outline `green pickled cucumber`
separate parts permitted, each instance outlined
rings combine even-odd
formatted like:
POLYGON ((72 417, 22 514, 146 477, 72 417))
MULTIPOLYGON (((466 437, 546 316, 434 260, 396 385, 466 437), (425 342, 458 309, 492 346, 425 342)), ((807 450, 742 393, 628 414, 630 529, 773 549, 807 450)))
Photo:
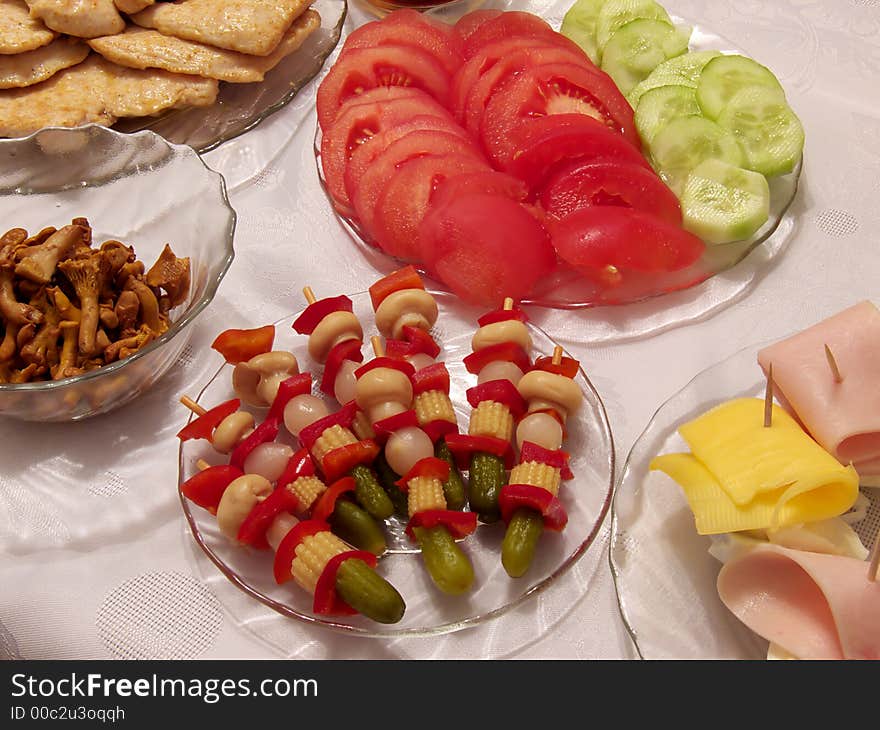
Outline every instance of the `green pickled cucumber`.
POLYGON ((450 450, 444 439, 440 439, 435 449, 435 456, 447 462, 450 466, 449 477, 443 485, 443 489, 448 509, 453 510, 462 510, 465 506, 467 502, 466 488, 463 479, 450 450))
POLYGON ((384 453, 380 453, 373 465, 380 483, 393 504, 395 513, 400 516, 404 517, 408 516, 408 501, 407 494, 396 483, 401 477, 390 466, 385 458, 384 453))
POLYGON ((346 499, 338 499, 335 505, 333 513, 329 516, 328 521, 334 534, 356 548, 370 552, 376 555, 382 555, 387 548, 386 538, 382 529, 375 519, 357 504, 346 499))
POLYGON ((390 624, 399 622, 403 616, 406 608, 404 600, 396 589, 363 561, 356 558, 351 558, 339 564, 335 586, 338 595, 349 605, 363 615, 379 623, 390 624))
POLYGON ((472 586, 474 579, 474 572, 471 562, 445 527, 438 526, 433 528, 414 527, 413 532, 420 546, 422 558, 430 576, 439 589, 447 594, 458 595, 467 592, 472 586))
POLYGON ((501 517, 498 502, 499 492, 506 482, 506 472, 502 458, 488 453, 474 452, 471 457, 469 476, 469 497, 470 509, 478 514, 481 521, 488 523, 496 521, 501 517))
POLYGON ((538 543, 544 528, 543 515, 532 509, 524 507, 515 511, 508 525, 502 545, 502 564, 506 572, 512 577, 517 578, 525 574, 530 566, 538 543))
POLYGON ((382 487, 372 469, 364 465, 358 465, 351 470, 350 474, 356 481, 355 496, 358 502, 369 514, 378 519, 384 520, 393 515, 395 510, 394 505, 388 495, 382 487))

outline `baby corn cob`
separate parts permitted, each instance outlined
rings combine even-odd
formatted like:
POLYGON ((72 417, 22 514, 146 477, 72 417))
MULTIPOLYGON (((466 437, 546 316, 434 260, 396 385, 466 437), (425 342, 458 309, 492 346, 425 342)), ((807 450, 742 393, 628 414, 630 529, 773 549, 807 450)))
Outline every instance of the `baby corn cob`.
POLYGON ((411 518, 415 514, 428 510, 445 510, 447 506, 442 483, 439 479, 432 477, 420 476, 412 478, 408 483, 408 512, 411 518))
POLYGON ((557 497, 561 481, 561 470, 542 463, 533 461, 518 464, 511 469, 509 480, 509 484, 526 484, 542 488, 557 497))
POLYGON ((366 414, 362 411, 358 411, 355 416, 352 426, 352 430, 358 438, 362 440, 375 438, 376 435, 372 427, 366 414))
POLYGON ((296 583, 309 592, 314 593, 318 579, 332 557, 353 549, 329 531, 323 531, 307 537, 303 541, 296 549, 295 556, 291 568, 291 572, 296 583))
POLYGON ((339 425, 335 425, 326 429, 315 442, 312 448, 312 455, 319 464, 325 455, 334 449, 357 443, 359 440, 351 430, 339 425))
POLYGON ((514 419, 507 405, 493 401, 487 400, 479 403, 477 407, 471 413, 468 432, 472 436, 488 436, 507 441, 511 440, 514 430, 514 419))
POLYGON ((453 406, 448 394, 441 390, 431 390, 419 394, 414 398, 413 406, 417 416, 419 424, 423 426, 434 421, 446 421, 455 424, 457 421, 453 406))
POLYGON ((304 512, 310 510, 317 498, 326 491, 327 487, 320 479, 314 476, 305 476, 297 479, 286 488, 296 495, 299 502, 300 508, 304 512))

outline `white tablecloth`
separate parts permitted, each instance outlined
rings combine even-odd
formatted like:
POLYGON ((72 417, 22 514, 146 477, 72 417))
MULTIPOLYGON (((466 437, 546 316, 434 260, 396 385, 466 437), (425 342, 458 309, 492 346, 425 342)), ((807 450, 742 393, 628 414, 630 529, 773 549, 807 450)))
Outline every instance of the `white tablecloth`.
MULTIPOLYGON (((48 427, 0 421, 0 658, 270 658, 282 656, 345 658, 503 657, 508 658, 628 658, 634 656, 619 617, 607 556, 610 519, 599 541, 539 604, 540 622, 522 621, 516 612, 477 629, 430 639, 383 641, 291 628, 268 609, 239 611, 243 597, 201 556, 185 529, 176 493, 177 446, 174 434, 186 417, 175 401, 181 392, 197 392, 219 363, 207 346, 220 329, 274 321, 301 306, 299 291, 306 282, 321 292, 362 291, 377 275, 337 222, 319 187, 313 152, 313 82, 296 101, 245 136, 206 155, 208 164, 229 176, 231 202, 238 214, 236 260, 176 369, 143 398, 111 415, 80 424, 48 427), (64 500, 85 501, 91 510, 64 510, 64 500), (265 149, 278 151, 266 165, 265 149)), ((777 72, 806 128, 805 168, 791 213, 795 231, 776 256, 759 249, 732 271, 690 292, 620 309, 541 314, 538 321, 581 360, 607 407, 616 444, 619 472, 629 449, 657 407, 699 371, 751 343, 790 333, 859 300, 875 297, 880 265, 875 238, 880 222, 880 0, 741 0, 735 3, 666 0, 668 11, 713 30, 777 72)), ((557 27, 567 3, 537 0, 511 3, 543 13, 557 27)), ((346 29, 364 21, 364 14, 353 6, 346 29)))

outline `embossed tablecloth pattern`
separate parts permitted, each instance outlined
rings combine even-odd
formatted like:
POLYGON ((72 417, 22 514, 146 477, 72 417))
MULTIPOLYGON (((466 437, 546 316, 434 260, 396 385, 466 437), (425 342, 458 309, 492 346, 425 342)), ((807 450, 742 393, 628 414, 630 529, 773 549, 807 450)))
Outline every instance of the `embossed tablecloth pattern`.
MULTIPOLYGON (((298 293, 305 282, 322 292, 359 291, 377 276, 337 223, 320 189, 313 157, 315 82, 293 103, 235 143, 207 154, 206 162, 232 179, 231 201, 238 213, 235 262, 175 371, 145 396, 114 414, 77 425, 36 426, 0 421, 0 657, 48 658, 333 657, 476 657, 623 658, 633 656, 618 615, 607 559, 608 520, 601 540, 556 587, 533 604, 478 629, 433 639, 380 642, 293 627, 262 606, 241 606, 242 596, 196 551, 184 528, 176 495, 177 449, 174 434, 186 417, 176 400, 180 393, 197 391, 219 363, 208 344, 219 329, 273 321, 300 306, 298 293)), ((739 285, 737 296, 716 302, 718 281, 679 295, 622 309, 540 314, 537 321, 580 358, 604 400, 614 433, 619 465, 655 409, 699 371, 751 343, 790 333, 865 297, 878 301, 880 196, 880 0, 742 0, 736 3, 666 0, 668 10, 722 35, 777 72, 806 128, 805 168, 792 212, 796 227, 783 252, 768 262, 760 248, 721 281, 739 285), (669 323, 668 307, 680 314, 681 324, 669 323), (627 337, 633 329, 651 336, 627 337)), ((567 3, 537 0, 509 4, 544 14, 557 28, 567 3)), ((365 18, 355 6, 348 20, 348 31, 365 18)))

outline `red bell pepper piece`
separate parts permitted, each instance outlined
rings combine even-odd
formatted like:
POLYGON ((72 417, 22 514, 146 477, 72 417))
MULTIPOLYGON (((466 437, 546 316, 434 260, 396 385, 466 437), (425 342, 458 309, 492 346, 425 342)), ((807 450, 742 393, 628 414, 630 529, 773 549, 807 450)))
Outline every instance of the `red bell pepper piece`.
POLYGON ((410 539, 416 540, 412 528, 417 527, 433 528, 439 526, 443 526, 447 528, 453 537, 457 539, 465 537, 473 533, 477 526, 477 516, 476 512, 448 510, 425 510, 412 516, 406 528, 405 532, 410 539))
POLYGON ((302 445, 310 449, 326 429, 330 428, 337 425, 347 428, 351 426, 358 409, 356 404, 353 400, 351 403, 345 405, 336 412, 314 422, 302 430, 299 436, 299 440, 302 445))
POLYGON ((320 386, 321 391, 335 397, 335 381, 343 363, 348 359, 359 363, 363 361, 362 341, 358 339, 349 339, 335 345, 330 351, 326 359, 320 386))
POLYGON ((291 566, 296 555, 295 550, 305 538, 326 531, 331 531, 327 523, 316 520, 304 520, 297 523, 284 537, 278 546, 275 555, 273 569, 276 584, 282 584, 292 579, 291 566))
POLYGON ((288 378, 280 384, 275 398, 267 416, 267 420, 275 418, 279 421, 283 419, 284 408, 294 397, 307 394, 311 392, 312 382, 312 377, 310 373, 299 373, 288 378))
POLYGON ((317 581, 313 602, 313 610, 316 615, 354 615, 358 612, 337 596, 335 588, 336 576, 342 563, 350 559, 358 559, 363 561, 371 568, 375 568, 378 562, 377 557, 373 554, 365 551, 351 550, 335 556, 328 561, 317 581))
POLYGON ((403 328, 403 335, 405 340, 409 343, 410 347, 409 356, 421 353, 426 354, 435 359, 440 353, 440 347, 429 333, 419 328, 406 324, 403 328))
POLYGON ((451 434, 459 434, 459 429, 458 424, 446 420, 438 419, 421 426, 422 430, 427 434, 433 443, 435 443, 442 438, 451 434))
POLYGON ((509 310, 501 309, 489 312, 481 316, 477 321, 480 327, 499 322, 515 320, 525 323, 529 321, 527 314, 522 309, 514 308, 509 310))
POLYGON ((411 349, 411 343, 401 340, 388 339, 385 343, 385 354, 388 358, 403 360, 412 354, 411 349))
POLYGON ((245 518, 240 527, 237 537, 239 542, 260 549, 268 549, 270 546, 266 538, 266 532, 277 515, 283 512, 295 512, 299 510, 299 500, 294 493, 283 486, 278 486, 267 498, 255 505, 245 518))
POLYGON ((580 367, 579 361, 568 357, 562 357, 560 363, 553 363, 553 358, 549 356, 542 356, 537 358, 532 368, 534 370, 541 370, 565 376, 573 380, 578 374, 580 367))
POLYGON ((230 483, 237 478, 243 476, 243 470, 229 465, 216 465, 198 472, 180 485, 180 491, 187 498, 199 506, 207 510, 212 514, 216 515, 217 508, 224 492, 230 483))
POLYGON ((357 465, 369 465, 374 461, 380 450, 379 445, 371 439, 366 439, 355 443, 346 445, 332 450, 325 455, 320 466, 327 482, 332 482, 349 473, 357 465))
POLYGON ((516 510, 521 507, 532 509, 543 516, 545 529, 560 531, 566 526, 568 517, 565 509, 560 500, 547 490, 540 487, 524 484, 511 484, 503 486, 500 491, 498 500, 503 522, 508 523, 516 510))
POLYGON ((466 395, 471 406, 475 408, 483 401, 494 401, 506 405, 515 419, 519 418, 527 411, 527 404, 515 386, 508 379, 499 379, 482 383, 467 390, 466 395))
POLYGON ((284 487, 304 476, 313 476, 316 472, 314 462, 308 449, 303 447, 291 456, 283 472, 276 482, 276 488, 284 487))
POLYGON ((275 325, 268 325, 253 329, 227 329, 219 335, 210 346, 222 355, 228 363, 233 364, 249 360, 253 357, 271 350, 274 342, 275 332, 275 325))
POLYGON ((463 361, 468 372, 474 374, 479 374, 483 367, 492 361, 506 361, 513 362, 524 372, 528 371, 531 365, 528 355, 522 347, 513 342, 502 342, 476 351, 465 357, 463 361))
POLYGON ((420 275, 412 264, 384 276, 368 288, 374 312, 383 300, 396 291, 416 288, 421 289, 425 288, 420 275))
POLYGON ((394 483, 404 491, 408 491, 408 484, 411 479, 422 476, 439 479, 444 482, 449 479, 450 468, 449 464, 444 460, 436 457, 426 457, 421 459, 404 475, 394 483))
POLYGON ((356 487, 355 480, 351 477, 343 477, 332 484, 318 498, 312 508, 311 513, 312 519, 326 522, 330 516, 334 511, 336 503, 343 494, 354 491, 356 487))
POLYGON ((298 334, 310 335, 325 317, 332 313, 340 311, 353 312, 353 306, 351 300, 345 295, 327 298, 316 301, 308 306, 303 312, 293 323, 293 328, 298 334))
POLYGON ((439 362, 423 368, 415 372, 410 378, 412 383, 414 396, 431 391, 438 390, 448 394, 450 389, 450 377, 445 363, 439 362))
POLYGON ((243 470, 245 460, 256 447, 264 443, 274 441, 278 434, 281 422, 277 419, 270 419, 266 418, 254 431, 235 447, 230 456, 229 464, 243 470))
POLYGON ((418 427, 419 425, 417 416, 415 410, 408 410, 375 422, 372 426, 375 434, 380 443, 384 442, 394 431, 409 427, 418 427))
POLYGON ((535 462, 548 465, 549 467, 560 469, 562 479, 568 479, 574 478, 569 465, 570 454, 560 449, 552 451, 532 442, 524 441, 520 450, 520 463, 531 462, 535 462))
POLYGON ((182 441, 193 439, 206 439, 210 441, 214 430, 221 421, 240 408, 240 400, 236 398, 220 404, 194 419, 178 432, 177 436, 182 441))
POLYGON ((372 370, 380 368, 388 368, 400 371, 410 378, 415 371, 414 366, 407 361, 394 359, 386 356, 374 358, 363 365, 355 371, 356 378, 360 379, 363 375, 372 370))
POLYGON ((448 434, 445 439, 459 469, 469 470, 470 458, 471 454, 477 452, 492 454, 504 459, 505 468, 511 468, 514 463, 514 454, 512 446, 509 442, 489 436, 473 436, 465 434, 448 434))

